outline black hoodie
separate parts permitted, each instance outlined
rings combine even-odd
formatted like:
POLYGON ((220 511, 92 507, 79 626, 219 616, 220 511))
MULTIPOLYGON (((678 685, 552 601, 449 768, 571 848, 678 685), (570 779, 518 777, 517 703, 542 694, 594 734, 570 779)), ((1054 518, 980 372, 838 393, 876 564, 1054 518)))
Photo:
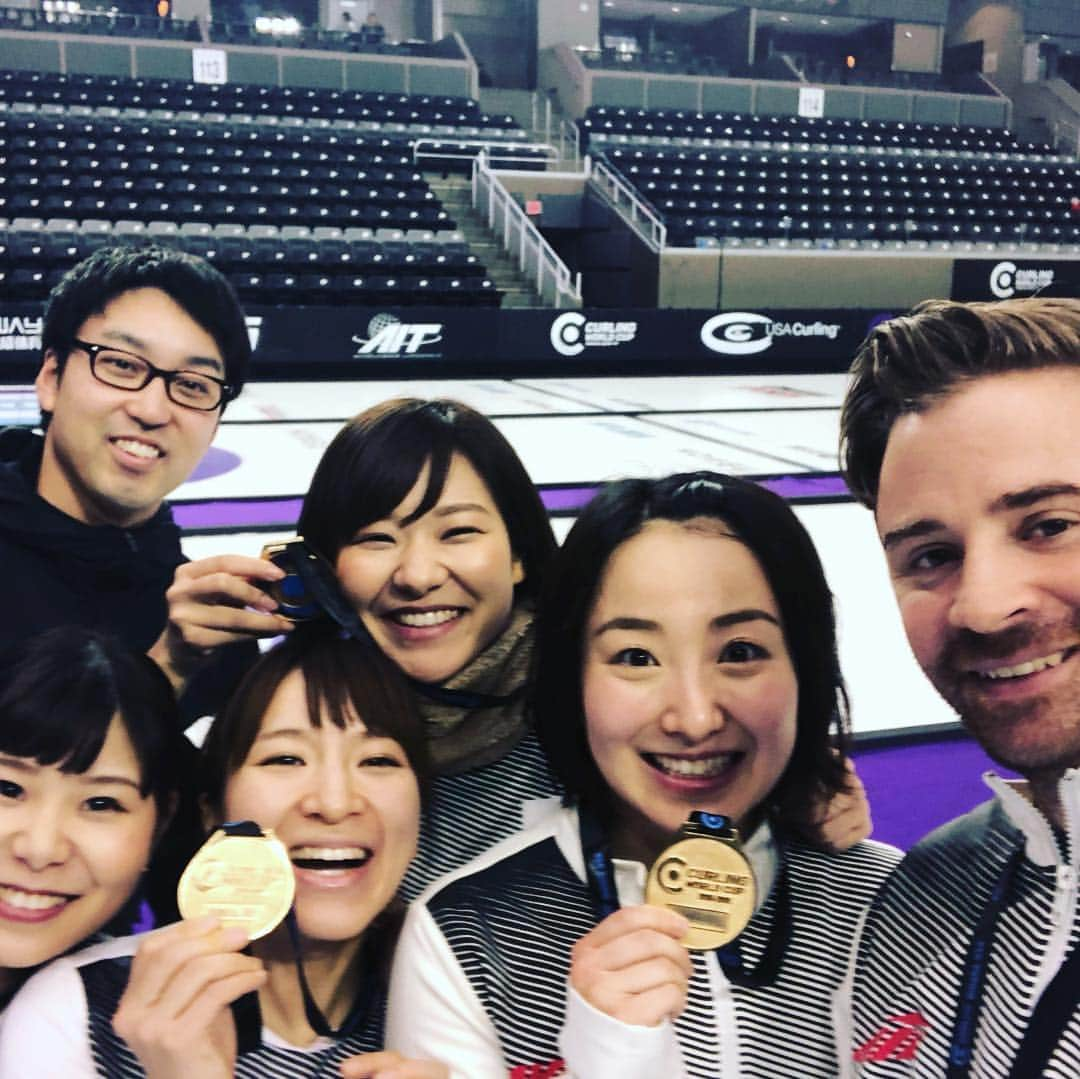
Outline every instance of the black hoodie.
POLYGON ((4 581, 1 591, 6 612, 0 623, 0 651, 23 639, 58 624, 77 624, 108 631, 138 651, 147 651, 160 635, 167 617, 165 595, 178 564, 184 560, 180 545, 180 533, 165 503, 146 523, 127 529, 106 525, 90 526, 70 517, 40 497, 36 490, 44 440, 27 430, 9 429, 0 438, 0 560, 4 581))
MULTIPOLYGON (((159 637, 168 619, 165 596, 177 566, 185 560, 180 544, 180 532, 166 503, 146 523, 127 529, 106 525, 91 526, 70 517, 40 497, 36 490, 44 439, 26 429, 11 428, 0 433, 0 569, 4 580, 0 593, 5 613, 0 619, 0 656, 24 638, 57 625, 78 624, 109 632, 137 651, 146 652, 159 637)), ((188 721, 218 709, 257 654, 254 643, 227 648, 196 678, 180 703, 188 721)))

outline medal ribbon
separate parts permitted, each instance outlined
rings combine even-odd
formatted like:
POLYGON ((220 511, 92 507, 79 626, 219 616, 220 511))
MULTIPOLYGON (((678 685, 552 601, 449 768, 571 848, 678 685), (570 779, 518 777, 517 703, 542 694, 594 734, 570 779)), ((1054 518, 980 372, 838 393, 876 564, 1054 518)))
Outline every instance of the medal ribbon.
MULTIPOLYGON (((781 847, 779 871, 774 890, 776 896, 775 913, 763 954, 753 968, 748 970, 744 965, 738 938, 714 951, 728 980, 740 986, 758 988, 771 985, 779 975, 785 953, 791 938, 792 916, 785 858, 781 847)), ((584 806, 578 806, 579 828, 588 885, 593 907, 598 920, 602 920, 620 908, 610 847, 606 835, 593 814, 584 806)), ((723 816, 694 811, 683 831, 688 835, 715 836, 730 829, 730 819, 723 816)))

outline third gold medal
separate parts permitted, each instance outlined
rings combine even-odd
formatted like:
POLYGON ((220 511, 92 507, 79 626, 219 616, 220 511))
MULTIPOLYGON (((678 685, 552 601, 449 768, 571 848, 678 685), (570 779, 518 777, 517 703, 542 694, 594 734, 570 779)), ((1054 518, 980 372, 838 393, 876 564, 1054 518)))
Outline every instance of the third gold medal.
POLYGON ((754 913, 756 886, 751 866, 741 851, 738 833, 727 817, 695 811, 681 827, 678 839, 659 856, 650 869, 646 884, 645 899, 650 905, 666 907, 684 916, 691 926, 683 942, 689 949, 706 950, 718 948, 732 941, 741 933, 754 913))

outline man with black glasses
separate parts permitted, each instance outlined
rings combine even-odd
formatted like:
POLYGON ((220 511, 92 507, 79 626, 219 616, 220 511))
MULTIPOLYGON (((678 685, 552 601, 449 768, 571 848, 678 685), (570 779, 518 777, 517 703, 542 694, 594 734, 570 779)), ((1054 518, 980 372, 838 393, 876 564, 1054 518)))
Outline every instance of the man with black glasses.
MULTIPOLYGON (((251 353, 244 316, 229 283, 208 263, 170 248, 146 246, 102 249, 67 273, 47 301, 42 334, 43 362, 35 383, 43 417, 44 437, 25 431, 6 432, 0 452, 0 554, 8 613, 0 630, 0 652, 16 641, 55 625, 77 623, 111 631, 134 648, 152 652, 167 623, 166 593, 183 558, 178 531, 164 498, 190 476, 210 445, 226 404, 241 391, 251 353)), ((199 714, 207 704, 196 693, 187 710, 199 714)))

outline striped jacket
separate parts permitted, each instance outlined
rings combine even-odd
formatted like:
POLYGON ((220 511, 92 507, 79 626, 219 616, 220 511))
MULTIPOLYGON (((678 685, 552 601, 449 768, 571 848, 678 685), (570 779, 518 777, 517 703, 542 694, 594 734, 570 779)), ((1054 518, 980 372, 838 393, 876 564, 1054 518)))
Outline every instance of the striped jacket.
MULTIPOLYGON (((99 944, 51 962, 26 983, 3 1014, 0 1029, 0 1079, 142 1079, 145 1073, 137 1058, 112 1029, 112 1018, 127 983, 131 959, 138 945, 139 937, 125 937, 99 944)), ((309 1079, 340 1076, 340 1062, 354 1055, 381 1049, 385 1002, 382 994, 355 1032, 340 1040, 320 1039, 306 1049, 288 1045, 264 1028, 262 1045, 239 1057, 233 1074, 240 1079, 309 1079)))
MULTIPOLYGON (((977 923, 995 884, 1016 849, 1025 848, 996 925, 974 1041, 971 1079, 1002 1079, 1008 1075, 1036 1002, 1080 937, 1077 874, 1080 863, 1080 770, 1072 769, 1059 786, 1067 824, 1066 854, 1045 818, 1016 789, 994 775, 985 778, 998 797, 935 831, 912 849, 875 900, 862 934, 852 984, 852 1057, 845 1064, 860 1078, 938 1079, 946 1073, 965 962, 977 923)), ((1080 1077, 1080 985, 1073 985, 1072 1016, 1042 1075, 1055 1079, 1080 1077)))
MULTIPOLYGON (((760 990, 730 985, 713 953, 695 953, 688 1007, 675 1023, 653 1028, 627 1026, 597 1012, 566 987, 572 945, 596 924, 585 877, 575 811, 559 808, 523 834, 507 841, 433 889, 410 910, 395 962, 388 1015, 387 1045, 410 1055, 433 1057, 449 1064, 456 1079, 541 1079, 566 1072, 582 1079, 733 1079, 737 1076, 835 1079, 839 1067, 831 1015, 832 998, 842 978, 858 920, 900 854, 892 848, 865 841, 842 855, 826 854, 795 842, 786 847, 793 913, 793 936, 776 983, 760 990)), ((773 918, 776 847, 765 825, 745 845, 765 899, 741 938, 746 963, 752 965, 762 953, 773 918)), ((641 902, 645 870, 638 864, 615 861, 616 883, 623 903, 641 902)))

